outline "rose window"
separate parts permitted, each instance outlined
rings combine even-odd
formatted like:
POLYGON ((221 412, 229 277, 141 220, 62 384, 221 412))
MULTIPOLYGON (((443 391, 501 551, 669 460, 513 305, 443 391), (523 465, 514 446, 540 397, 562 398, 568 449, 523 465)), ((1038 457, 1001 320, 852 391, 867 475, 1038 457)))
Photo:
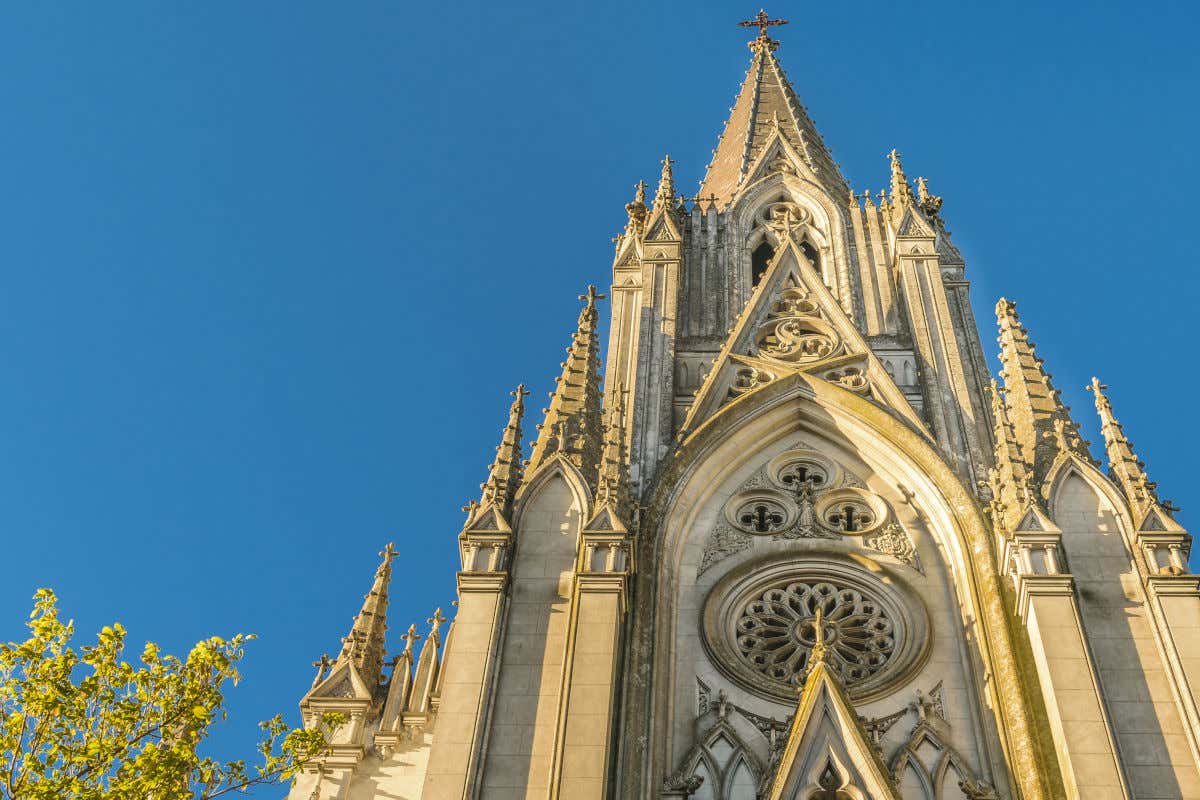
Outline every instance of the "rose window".
POLYGON ((860 589, 827 581, 793 581, 758 592, 741 608, 735 625, 738 654, 746 665, 772 682, 792 687, 800 684, 806 672, 811 651, 816 642, 814 622, 817 609, 822 609, 824 637, 832 665, 848 688, 873 676, 888 665, 897 648, 893 622, 879 601, 860 589))

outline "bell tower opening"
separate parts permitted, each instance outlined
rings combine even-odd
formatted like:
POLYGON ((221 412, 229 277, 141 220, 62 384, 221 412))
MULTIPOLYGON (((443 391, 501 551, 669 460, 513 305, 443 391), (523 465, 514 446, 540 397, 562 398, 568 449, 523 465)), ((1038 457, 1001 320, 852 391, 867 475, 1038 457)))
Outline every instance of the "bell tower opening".
POLYGON ((764 275, 775 253, 775 249, 768 241, 764 240, 752 251, 751 256, 752 285, 756 286, 764 275))
POLYGON ((804 256, 816 271, 821 275, 821 269, 820 258, 816 249, 807 238, 800 243, 800 249, 804 256))

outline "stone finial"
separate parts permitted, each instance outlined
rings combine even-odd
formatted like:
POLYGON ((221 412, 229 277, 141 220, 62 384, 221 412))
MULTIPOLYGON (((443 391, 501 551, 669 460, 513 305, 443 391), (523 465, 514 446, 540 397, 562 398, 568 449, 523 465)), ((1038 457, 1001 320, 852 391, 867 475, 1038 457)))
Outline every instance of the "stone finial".
POLYGON ((312 663, 312 666, 317 668, 317 672, 312 685, 313 688, 320 684, 328 672, 330 668, 335 662, 331 660, 328 654, 322 654, 319 660, 312 663))
POLYGON ((413 622, 405 634, 400 637, 405 643, 403 653, 411 655, 416 642, 423 637, 417 631, 417 626, 413 622))
POLYGON ((432 617, 427 619, 427 623, 431 625, 430 637, 438 637, 441 625, 449 620, 442 615, 442 608, 438 607, 435 611, 432 617))
POLYGON ((580 313, 572 344, 567 350, 568 358, 562 365, 562 375, 558 378, 536 440, 527 467, 527 473, 534 471, 556 454, 560 454, 578 467, 591 485, 595 486, 602 445, 601 402, 599 368, 598 313, 595 301, 606 298, 590 285, 586 294, 579 296, 586 303, 580 313))

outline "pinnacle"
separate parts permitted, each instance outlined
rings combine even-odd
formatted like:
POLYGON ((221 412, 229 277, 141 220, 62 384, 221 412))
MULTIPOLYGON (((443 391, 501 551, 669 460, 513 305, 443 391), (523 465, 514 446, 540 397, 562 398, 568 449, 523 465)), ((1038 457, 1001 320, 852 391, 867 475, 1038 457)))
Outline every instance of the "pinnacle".
POLYGON ((607 505, 611 507, 619 518, 626 523, 630 522, 628 517, 630 501, 628 465, 625 453, 624 395, 623 387, 618 385, 612 393, 599 470, 596 498, 596 507, 601 508, 607 505))
POLYGON ((1091 457, 1068 408, 1061 401, 1059 391, 1053 387, 1051 377, 1043 368, 1044 360, 1036 356, 1034 345, 1018 316, 1015 303, 1001 297, 996 307, 1004 388, 1015 439, 1036 477, 1041 478, 1060 454, 1070 453, 1089 461, 1091 457))
POLYGON ((676 191, 673 176, 672 166, 675 162, 668 154, 663 158, 659 185, 656 191, 653 204, 655 209, 663 208, 664 209, 671 208, 675 201, 676 191))
POLYGON ((522 431, 521 424, 524 411, 524 398, 530 394, 525 388, 524 384, 520 384, 515 391, 510 393, 514 398, 511 405, 507 424, 503 431, 501 444, 496 447, 497 456, 490 466, 488 480, 480 486, 483 492, 479 506, 495 505, 504 516, 509 513, 513 497, 522 477, 522 454, 521 449, 522 431))
POLYGON ((380 555, 383 559, 376 571, 372 588, 366 596, 361 610, 355 618, 348 636, 343 639, 343 647, 335 663, 352 662, 369 685, 378 685, 382 680, 382 673, 389 585, 391 576, 391 562, 397 552, 392 543, 388 543, 380 555))
POLYGON ((1099 416, 1111 475, 1120 483, 1132 507, 1142 516, 1155 504, 1165 509, 1167 505, 1160 500, 1157 494, 1157 485, 1148 478, 1144 463, 1137 458, 1132 445, 1115 416, 1111 403, 1103 391, 1109 388, 1094 377, 1086 388, 1094 394, 1096 410, 1099 416))
POLYGON ((891 202, 895 205, 910 205, 913 201, 913 195, 902 165, 900 155, 894 147, 888 155, 891 167, 891 202))
POLYGON ((606 297, 596 292, 596 286, 589 286, 586 294, 579 297, 586 302, 580 313, 572 344, 553 392, 530 457, 527 469, 532 472, 559 452, 579 468, 591 483, 596 479, 602 443, 601 408, 599 368, 598 315, 595 302, 606 297))

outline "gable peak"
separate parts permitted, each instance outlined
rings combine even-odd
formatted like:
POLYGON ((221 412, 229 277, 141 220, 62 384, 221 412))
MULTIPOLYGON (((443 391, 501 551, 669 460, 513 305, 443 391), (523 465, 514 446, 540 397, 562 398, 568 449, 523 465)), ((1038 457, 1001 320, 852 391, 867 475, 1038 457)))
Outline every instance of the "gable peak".
POLYGON ((748 45, 754 55, 701 186, 700 195, 715 196, 718 209, 724 209, 750 178, 750 171, 777 132, 796 152, 805 155, 805 160, 833 196, 845 196, 848 188, 837 166, 787 78, 774 53, 780 44, 766 35, 766 26, 784 24, 784 20, 773 20, 761 13, 755 20, 744 23, 744 27, 760 27, 760 35, 748 45))

